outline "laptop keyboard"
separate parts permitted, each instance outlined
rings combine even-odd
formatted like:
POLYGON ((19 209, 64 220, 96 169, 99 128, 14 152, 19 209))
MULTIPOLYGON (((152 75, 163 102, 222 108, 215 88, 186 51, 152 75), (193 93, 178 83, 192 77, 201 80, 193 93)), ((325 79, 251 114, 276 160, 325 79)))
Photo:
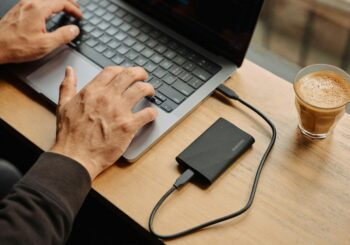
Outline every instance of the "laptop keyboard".
POLYGON ((149 100, 167 112, 171 112, 175 109, 221 69, 221 67, 195 52, 184 45, 174 40, 156 28, 143 21, 119 6, 106 0, 79 0, 83 14, 83 20, 78 22, 73 18, 63 14, 63 13, 55 15, 47 24, 48 31, 52 31, 61 26, 73 23, 79 26, 81 30, 80 36, 70 44, 74 48, 79 52, 97 64, 102 67, 118 65, 127 67, 134 66, 142 66, 148 71, 149 75, 147 82, 151 84, 156 90, 156 95, 149 100))

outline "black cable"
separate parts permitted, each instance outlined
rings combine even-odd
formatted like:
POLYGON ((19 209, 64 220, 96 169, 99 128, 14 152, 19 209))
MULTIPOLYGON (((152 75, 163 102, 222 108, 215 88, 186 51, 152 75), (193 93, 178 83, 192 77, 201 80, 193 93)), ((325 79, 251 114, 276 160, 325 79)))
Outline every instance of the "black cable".
POLYGON ((234 91, 222 84, 216 90, 229 98, 238 101, 250 109, 255 112, 261 117, 268 123, 272 130, 272 135, 270 143, 261 159, 260 163, 256 172, 251 192, 248 200, 245 206, 239 210, 233 213, 213 220, 174 234, 168 235, 162 235, 155 232, 153 228, 153 221, 156 213, 165 200, 177 189, 184 185, 190 181, 194 174, 192 170, 187 170, 178 178, 174 184, 163 196, 158 202, 152 211, 149 220, 149 229, 151 233, 159 238, 164 239, 173 239, 187 235, 193 233, 202 229, 221 222, 231 219, 240 215, 247 211, 251 206, 253 202, 257 188, 260 176, 266 160, 272 149, 275 143, 277 135, 277 132, 275 127, 271 120, 270 120, 262 113, 254 107, 243 100, 239 98, 239 97, 234 91))

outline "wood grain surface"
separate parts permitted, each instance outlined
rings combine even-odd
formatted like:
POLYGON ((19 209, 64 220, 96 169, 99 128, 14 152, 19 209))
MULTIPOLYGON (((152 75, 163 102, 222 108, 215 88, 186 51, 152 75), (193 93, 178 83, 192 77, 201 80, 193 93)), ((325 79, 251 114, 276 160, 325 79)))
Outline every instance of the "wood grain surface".
MULTIPOLYGON (((247 60, 243 65, 226 84, 237 92, 241 97, 263 111, 277 125, 278 135, 276 145, 263 170, 254 204, 248 213, 237 219, 220 224, 184 238, 168 241, 169 244, 342 244, 350 244, 350 117, 346 114, 329 138, 319 141, 312 141, 301 136, 297 126, 297 115, 294 106, 294 95, 292 85, 247 60)), ((258 163, 270 140, 271 133, 267 124, 252 112, 237 102, 229 102, 217 94, 210 97, 139 160, 132 164, 120 161, 98 177, 92 187, 105 198, 146 229, 149 215, 154 205, 180 174, 175 157, 218 118, 223 117, 255 137, 257 143, 207 189, 194 184, 189 184, 169 198, 156 217, 155 227, 158 232, 166 234, 177 232, 217 217, 233 212, 242 207, 247 200, 258 163)), ((22 90, 4 81, 0 81, 0 118, 9 124, 35 144, 44 150, 49 149, 55 138, 55 115, 22 90)))

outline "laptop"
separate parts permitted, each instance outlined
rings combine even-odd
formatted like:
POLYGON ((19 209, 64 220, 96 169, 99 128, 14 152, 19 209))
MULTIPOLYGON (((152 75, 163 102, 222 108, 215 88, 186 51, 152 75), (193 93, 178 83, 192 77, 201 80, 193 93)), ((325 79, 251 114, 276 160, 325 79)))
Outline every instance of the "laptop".
MULTIPOLYGON (((60 48, 41 60, 13 67, 19 77, 30 87, 53 103, 57 105, 59 86, 63 79, 66 66, 70 65, 76 70, 78 78, 78 89, 82 88, 98 74, 103 67, 116 65, 127 66, 142 66, 148 71, 149 75, 147 82, 153 85, 156 90, 156 95, 152 98, 144 98, 133 110, 137 111, 149 106, 157 108, 159 115, 155 122, 148 124, 138 132, 123 157, 131 162, 136 160, 207 97, 241 65, 248 47, 264 0, 230 0, 222 1, 200 0, 79 0, 84 18, 79 22, 73 18, 60 13, 52 17, 47 23, 47 30, 52 31, 63 25, 73 23, 77 24, 81 30, 80 36, 71 43, 60 48)), ((5 0, 0 9, 0 13, 3 13, 17 2, 16 0, 5 0)))

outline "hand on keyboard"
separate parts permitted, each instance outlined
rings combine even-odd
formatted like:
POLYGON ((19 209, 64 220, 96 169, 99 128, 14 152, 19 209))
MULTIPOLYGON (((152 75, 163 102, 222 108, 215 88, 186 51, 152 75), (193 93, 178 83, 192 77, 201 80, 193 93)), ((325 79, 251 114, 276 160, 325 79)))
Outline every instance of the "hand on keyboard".
POLYGON ((25 1, 21 1, 10 10, 0 21, 0 46, 1 50, 0 55, 0 64, 9 63, 17 63, 39 59, 49 53, 63 44, 69 43, 79 35, 79 29, 75 26, 71 25, 60 28, 51 33, 47 33, 45 27, 45 20, 55 13, 62 12, 62 11, 73 16, 77 19, 81 19, 82 15, 78 4, 70 0, 29 0, 25 1))
POLYGON ((125 151, 138 130, 146 124, 152 121, 156 118, 157 112, 155 108, 149 107, 136 112, 131 111, 140 100, 146 96, 153 96, 155 92, 152 86, 143 82, 139 82, 147 79, 147 74, 144 69, 139 67, 125 68, 115 66, 106 68, 91 82, 77 94, 76 89, 77 79, 73 69, 68 66, 65 79, 60 89, 60 95, 57 113, 57 137, 56 142, 51 151, 64 155, 76 160, 86 168, 90 175, 92 180, 101 172, 115 162, 125 151))

